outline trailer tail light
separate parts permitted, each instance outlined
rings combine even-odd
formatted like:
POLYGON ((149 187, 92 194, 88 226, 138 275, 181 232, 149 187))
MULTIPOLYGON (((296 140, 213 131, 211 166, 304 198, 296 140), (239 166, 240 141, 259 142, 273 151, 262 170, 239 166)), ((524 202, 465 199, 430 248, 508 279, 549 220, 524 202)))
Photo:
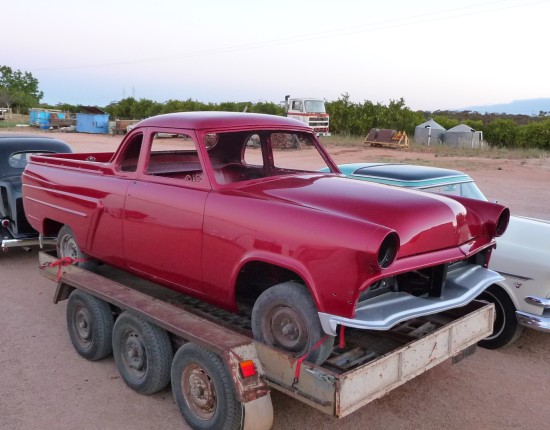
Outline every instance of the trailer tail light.
POLYGON ((2 227, 6 228, 10 226, 10 221, 7 219, 2 219, 1 223, 2 227))
POLYGON ((256 369, 253 360, 247 360, 245 361, 239 363, 239 364, 241 375, 244 379, 245 378, 256 375, 256 369))

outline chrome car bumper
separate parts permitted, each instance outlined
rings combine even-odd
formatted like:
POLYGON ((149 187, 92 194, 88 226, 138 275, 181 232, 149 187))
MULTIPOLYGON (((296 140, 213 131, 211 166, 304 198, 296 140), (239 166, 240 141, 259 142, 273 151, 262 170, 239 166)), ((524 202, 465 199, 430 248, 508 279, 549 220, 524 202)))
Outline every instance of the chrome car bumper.
POLYGON ((56 245, 56 237, 34 237, 36 238, 18 239, 6 239, 2 240, 0 248, 3 252, 7 252, 9 248, 20 247, 36 246, 40 246, 41 248, 45 245, 56 245))
POLYGON ((504 279, 501 275, 491 270, 482 267, 478 265, 469 264, 448 270, 445 287, 441 297, 431 297, 427 295, 415 296, 402 292, 391 292, 357 303, 355 318, 347 318, 335 315, 319 312, 321 323, 325 332, 330 335, 336 335, 338 325, 362 329, 377 330, 387 330, 399 323, 414 318, 437 313, 466 305, 475 298, 489 286, 504 279))
MULTIPOLYGON (((516 311, 516 316, 519 323, 529 328, 542 331, 550 331, 550 316, 546 316, 536 315, 528 313, 521 311, 516 311)), ((528 296, 525 298, 525 302, 542 308, 546 311, 550 312, 550 299, 543 298, 532 296, 528 296)))

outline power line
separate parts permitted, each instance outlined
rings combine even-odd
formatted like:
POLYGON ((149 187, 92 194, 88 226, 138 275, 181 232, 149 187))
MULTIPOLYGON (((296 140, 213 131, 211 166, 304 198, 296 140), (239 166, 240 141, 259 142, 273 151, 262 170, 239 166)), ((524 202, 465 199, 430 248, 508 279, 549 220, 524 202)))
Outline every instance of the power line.
POLYGON ((550 2, 550 0, 545 0, 528 3, 521 3, 498 7, 490 7, 510 2, 510 0, 500 0, 475 5, 431 12, 412 16, 381 21, 343 28, 339 28, 297 36, 288 37, 257 42, 195 51, 167 56, 152 57, 126 61, 81 65, 38 68, 32 70, 37 71, 63 70, 97 68, 179 60, 188 58, 226 53, 299 43, 333 37, 339 37, 353 34, 391 29, 396 27, 416 25, 468 16, 484 14, 505 10, 536 5, 550 2), (482 10, 473 10, 471 9, 487 8, 482 10))

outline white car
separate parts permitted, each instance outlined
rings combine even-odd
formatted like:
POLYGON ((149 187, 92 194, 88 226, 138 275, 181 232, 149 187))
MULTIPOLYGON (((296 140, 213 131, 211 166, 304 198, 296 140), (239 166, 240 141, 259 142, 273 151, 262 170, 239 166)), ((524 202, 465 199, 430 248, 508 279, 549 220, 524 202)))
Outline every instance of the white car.
MULTIPOLYGON (((478 344, 492 350, 509 344, 519 337, 524 326, 544 331, 550 331, 550 221, 517 216, 512 216, 506 233, 497 239, 497 247, 490 260, 490 267, 505 277, 504 281, 492 285, 478 298, 495 303, 496 314, 493 334, 478 344)), ((487 200, 471 177, 461 172, 453 170, 415 165, 384 163, 356 163, 339 165, 341 172, 351 178, 445 194, 457 195, 482 200, 487 200)))

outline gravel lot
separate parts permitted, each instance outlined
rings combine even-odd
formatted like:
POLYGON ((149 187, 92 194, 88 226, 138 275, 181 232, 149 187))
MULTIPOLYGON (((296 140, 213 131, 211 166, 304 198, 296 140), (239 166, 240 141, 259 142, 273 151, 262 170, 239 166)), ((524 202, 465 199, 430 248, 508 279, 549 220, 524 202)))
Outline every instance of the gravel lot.
MULTIPOLYGON (((52 302, 55 284, 38 275, 36 249, 30 252, 14 249, 0 257, 0 429, 12 430, 51 429, 66 430, 119 429, 187 429, 168 389, 151 396, 142 396, 129 389, 119 377, 112 358, 91 363, 81 358, 73 349, 66 330, 64 302, 54 306, 52 302)), ((526 330, 520 339, 508 347, 494 351, 479 349, 474 355, 455 365, 445 362, 349 416, 340 420, 326 416, 277 392, 272 392, 275 416, 274 429, 331 429, 335 427, 376 430, 405 429, 544 429, 550 420, 548 401, 550 397, 550 334, 526 330)), ((550 219, 550 161, 545 159, 508 160, 467 157, 451 158, 434 157, 430 154, 367 148, 330 148, 337 162, 372 161, 394 159, 456 168, 470 173, 487 196, 509 206, 513 213, 550 219)), ((80 152, 112 151, 122 138, 118 137, 55 133, 80 152)), ((307 162, 307 151, 292 153, 307 162)))

